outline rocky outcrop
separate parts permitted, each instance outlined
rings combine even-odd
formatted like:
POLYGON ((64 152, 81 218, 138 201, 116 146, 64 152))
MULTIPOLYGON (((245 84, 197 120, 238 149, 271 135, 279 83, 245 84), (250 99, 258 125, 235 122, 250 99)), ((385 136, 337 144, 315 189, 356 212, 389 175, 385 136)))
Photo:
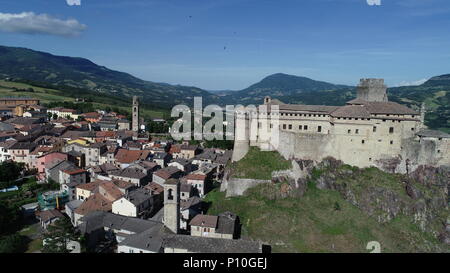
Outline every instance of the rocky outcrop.
POLYGON ((444 167, 436 168, 428 166, 420 166, 408 176, 404 175, 386 174, 374 168, 370 169, 360 169, 348 166, 337 160, 329 158, 318 164, 317 168, 311 175, 318 188, 336 190, 348 201, 381 223, 389 222, 399 215, 405 215, 411 217, 412 221, 418 225, 422 231, 427 231, 439 236, 444 241, 449 241, 450 234, 436 229, 436 223, 443 220, 441 218, 448 214, 448 208, 450 180, 450 169, 444 167))

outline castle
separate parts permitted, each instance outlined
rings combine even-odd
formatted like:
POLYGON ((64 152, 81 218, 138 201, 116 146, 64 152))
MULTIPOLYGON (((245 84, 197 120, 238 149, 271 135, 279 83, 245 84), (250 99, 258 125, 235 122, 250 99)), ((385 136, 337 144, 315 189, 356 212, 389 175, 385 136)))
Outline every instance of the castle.
POLYGON ((424 124, 425 109, 423 105, 420 112, 394 102, 389 102, 386 93, 387 88, 383 79, 361 79, 360 83, 357 88, 357 98, 347 102, 346 106, 300 105, 285 104, 278 100, 265 97, 264 102, 267 110, 264 114, 259 113, 256 118, 249 114, 237 115, 235 136, 246 136, 245 140, 235 140, 233 161, 237 161, 244 157, 250 146, 255 146, 263 150, 276 150, 287 159, 307 159, 319 161, 327 157, 333 157, 348 164, 360 167, 368 167, 373 166, 390 172, 407 173, 422 165, 438 166, 443 165, 450 165, 450 135, 439 131, 428 130, 424 124), (274 137, 274 125, 279 128, 276 139, 274 137), (256 137, 248 138, 253 133, 256 137))

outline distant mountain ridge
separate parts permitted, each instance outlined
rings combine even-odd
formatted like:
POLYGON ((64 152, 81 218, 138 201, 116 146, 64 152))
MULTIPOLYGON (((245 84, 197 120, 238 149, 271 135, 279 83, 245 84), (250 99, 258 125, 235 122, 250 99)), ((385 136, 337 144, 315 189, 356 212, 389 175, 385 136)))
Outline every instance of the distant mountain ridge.
POLYGON ((56 85, 62 85, 93 90, 102 93, 121 95, 128 97, 135 95, 141 96, 144 100, 158 105, 167 107, 181 103, 192 103, 194 96, 202 96, 204 101, 211 102, 218 100, 216 96, 200 88, 145 81, 126 73, 112 70, 98 65, 87 59, 75 57, 58 56, 47 53, 24 48, 0 46, 0 76, 24 79, 39 82, 44 82, 56 85))
MULTIPOLYGON (((259 82, 252 85, 242 90, 226 93, 221 98, 222 102, 238 104, 236 103, 257 104, 262 103, 264 96, 269 96, 291 103, 320 104, 311 100, 316 92, 327 92, 339 90, 352 90, 354 87, 343 85, 334 84, 322 81, 317 81, 309 78, 281 73, 276 73, 266 77, 259 82)), ((335 101, 334 104, 338 104, 341 102, 335 101)))

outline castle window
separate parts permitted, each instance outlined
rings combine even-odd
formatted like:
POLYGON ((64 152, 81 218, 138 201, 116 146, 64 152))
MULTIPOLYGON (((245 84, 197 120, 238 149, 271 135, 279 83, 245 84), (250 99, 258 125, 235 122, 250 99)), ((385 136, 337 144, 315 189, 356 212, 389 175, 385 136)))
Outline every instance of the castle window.
POLYGON ((437 153, 440 153, 440 150, 437 150, 437 153))
POLYGON ((441 139, 443 138, 438 138, 439 141, 443 140, 441 139))
POLYGON ((348 128, 348 134, 352 133, 351 132, 350 128, 349 130, 348 128))
POLYGON ((358 118, 355 118, 355 120, 358 120, 358 118))
POLYGON ((299 130, 302 130, 302 125, 299 125, 299 130))
POLYGON ((390 142, 391 146, 393 143, 392 139, 390 142))
POLYGON ((395 133, 394 132, 394 127, 390 127, 389 132, 391 134, 395 133))
POLYGON ((261 128, 262 127, 262 123, 260 122, 258 122, 258 128, 261 128))
POLYGON ((365 144, 365 140, 362 140, 362 144, 365 144))
POLYGON ((415 128, 411 128, 411 131, 415 131, 415 128))
POLYGON ((273 128, 273 124, 271 122, 270 127, 271 128, 273 128))
POLYGON ((308 126, 306 125, 304 125, 304 130, 308 130, 308 126))
POLYGON ((373 128, 373 132, 376 132, 377 128, 375 125, 373 128))
POLYGON ((283 124, 283 129, 286 129, 286 124, 283 124))
POLYGON ((173 200, 173 195, 172 191, 174 190, 170 189, 168 191, 168 198, 167 196, 168 200, 173 200))
POLYGON ((359 129, 356 129, 355 132, 357 134, 359 134, 359 129))
POLYGON ((318 126, 318 132, 321 132, 322 130, 322 126, 318 126))
POLYGON ((289 130, 293 129, 292 128, 292 124, 289 124, 289 130))
POLYGON ((386 122, 386 119, 381 120, 384 122, 386 122))

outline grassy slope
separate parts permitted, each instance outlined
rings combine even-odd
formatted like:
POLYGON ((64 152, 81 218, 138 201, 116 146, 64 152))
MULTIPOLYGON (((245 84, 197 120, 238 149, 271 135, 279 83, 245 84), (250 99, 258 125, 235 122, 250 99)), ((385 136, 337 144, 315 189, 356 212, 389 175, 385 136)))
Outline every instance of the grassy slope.
MULTIPOLYGON (((65 95, 62 91, 58 90, 38 87, 22 83, 13 82, 9 82, 0 80, 0 97, 31 97, 40 99, 42 103, 46 103, 54 101, 75 101, 75 98, 65 95), (35 92, 13 92, 13 87, 21 89, 33 88, 35 92)), ((141 115, 145 118, 161 118, 167 113, 160 111, 155 111, 151 109, 145 108, 141 108, 141 115)), ((110 105, 111 104, 102 103, 100 95, 99 96, 99 100, 92 102, 94 106, 100 108, 98 109, 103 109, 107 107, 112 107, 116 106, 121 109, 129 112, 131 108, 131 101, 129 102, 130 106, 110 105)))
MULTIPOLYGON (((245 196, 225 198, 225 193, 214 190, 207 194, 204 201, 212 203, 207 213, 213 215, 226 211, 231 211, 239 215, 242 223, 242 236, 257 239, 272 245, 273 252, 369 252, 366 248, 368 242, 377 241, 381 243, 382 252, 427 252, 436 251, 435 246, 445 249, 432 234, 423 232, 413 223, 411 218, 403 215, 398 216, 386 224, 381 224, 358 208, 342 198, 338 191, 317 189, 313 178, 321 175, 313 172, 312 178, 308 185, 308 189, 302 198, 289 197, 275 200, 267 197, 272 192, 278 192, 283 184, 266 184, 249 189, 245 196)), ((348 183, 358 196, 358 190, 368 189, 365 185, 372 185, 386 188, 401 193, 399 198, 407 198, 401 185, 401 176, 388 174, 374 168, 358 170, 357 175, 336 182, 339 183, 348 183)), ((248 156, 232 167, 240 169, 236 172, 246 178, 245 173, 254 177, 265 179, 270 172, 267 166, 273 167, 273 161, 280 156, 276 153, 263 152, 253 149, 248 156), (265 165, 258 166, 259 162, 265 165)), ((345 165, 342 168, 354 171, 358 169, 345 165)), ((286 169, 285 165, 280 169, 286 169)))
POLYGON ((377 241, 381 243, 382 252, 416 252, 427 251, 427 245, 438 243, 430 234, 421 232, 417 226, 411 223, 407 217, 401 216, 396 218, 388 224, 380 224, 346 201, 336 191, 316 189, 314 184, 310 184, 308 191, 302 198, 286 198, 278 200, 270 200, 260 196, 259 191, 266 187, 276 187, 272 185, 261 185, 250 190, 247 196, 226 198, 224 193, 215 190, 209 193, 205 199, 213 203, 207 214, 217 214, 224 211, 231 211, 238 214, 243 225, 242 235, 271 244, 274 252, 370 252, 365 249, 368 242, 377 241), (336 203, 339 203, 340 210, 335 210, 336 203))
POLYGON ((267 180, 271 180, 271 172, 278 170, 285 170, 291 168, 291 164, 289 160, 285 160, 276 152, 261 152, 257 147, 251 147, 249 151, 245 157, 239 161, 232 164, 231 168, 233 169, 232 177, 243 178, 262 179, 267 180))

